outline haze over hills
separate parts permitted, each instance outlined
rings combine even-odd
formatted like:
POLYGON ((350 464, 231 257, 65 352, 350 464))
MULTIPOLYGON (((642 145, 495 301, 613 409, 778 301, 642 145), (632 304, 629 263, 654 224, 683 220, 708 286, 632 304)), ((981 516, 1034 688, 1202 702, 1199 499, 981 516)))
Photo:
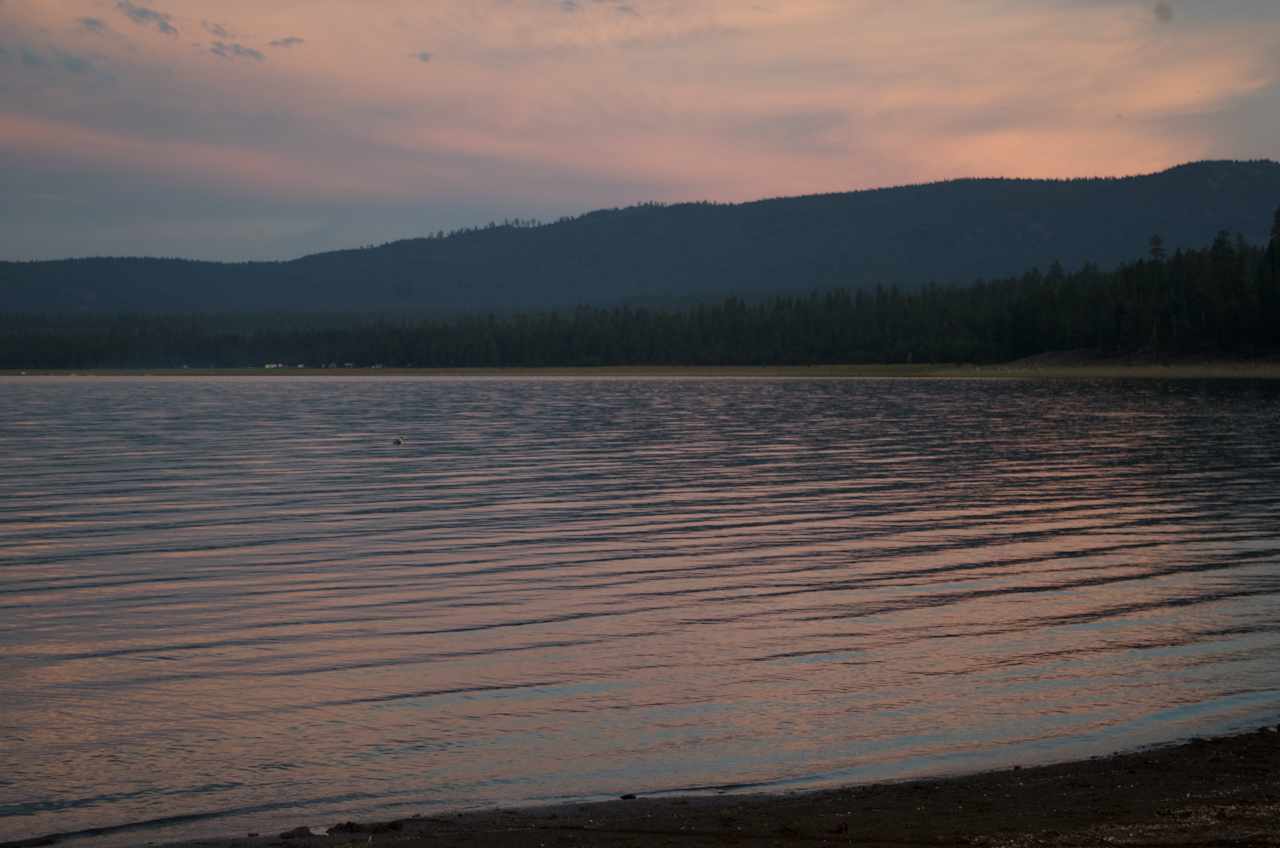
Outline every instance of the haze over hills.
POLYGON ((925 185, 758 201, 735 205, 700 203, 643 206, 595 212, 545 225, 504 225, 278 262, 221 263, 139 258, 101 258, 0 264, 0 297, 6 312, 351 311, 440 311, 503 310, 633 302, 657 303, 882 285, 916 286, 930 281, 957 282, 1017 273, 1058 260, 1069 268, 1091 261, 1105 268, 1143 254, 1151 234, 1162 234, 1168 250, 1202 246, 1223 228, 1265 244, 1274 209, 1280 204, 1280 164, 1271 161, 1227 162, 1190 163, 1156 174, 1118 179, 1040 180, 966 179, 925 185))

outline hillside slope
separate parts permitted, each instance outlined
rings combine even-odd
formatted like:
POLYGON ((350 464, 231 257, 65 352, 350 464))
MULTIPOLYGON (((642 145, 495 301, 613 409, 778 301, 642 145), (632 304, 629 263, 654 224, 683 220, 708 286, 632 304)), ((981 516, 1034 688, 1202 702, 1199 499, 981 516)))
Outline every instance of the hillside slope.
POLYGON ((318 254, 290 261, 229 264, 165 259, 107 258, 0 264, 0 308, 8 312, 67 311, 75 312, 480 310, 636 302, 660 302, 882 284, 912 286, 932 280, 954 282, 1015 273, 1058 260, 1070 268, 1089 261, 1107 267, 1142 254, 1152 233, 1161 233, 1169 250, 1204 244, 1221 228, 1241 233, 1254 243, 1265 243, 1272 214, 1280 202, 1280 163, 1260 162, 1197 162, 1143 177, 1061 181, 976 179, 856 192, 767 200, 735 205, 708 204, 650 205, 596 212, 538 227, 493 226, 440 238, 411 239, 371 248, 318 254))

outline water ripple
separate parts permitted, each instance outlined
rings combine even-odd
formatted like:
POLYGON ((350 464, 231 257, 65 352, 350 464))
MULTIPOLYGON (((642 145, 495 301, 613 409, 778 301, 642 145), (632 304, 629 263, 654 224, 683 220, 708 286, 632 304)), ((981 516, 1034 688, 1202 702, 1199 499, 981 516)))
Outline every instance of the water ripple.
POLYGON ((0 738, 8 768, 0 783, 0 840, 72 832, 105 845, 226 831, 271 830, 286 814, 324 824, 354 816, 676 789, 820 785, 1075 756, 1274 721, 1280 706, 1280 389, 1265 383, 702 380, 0 379, 0 738))

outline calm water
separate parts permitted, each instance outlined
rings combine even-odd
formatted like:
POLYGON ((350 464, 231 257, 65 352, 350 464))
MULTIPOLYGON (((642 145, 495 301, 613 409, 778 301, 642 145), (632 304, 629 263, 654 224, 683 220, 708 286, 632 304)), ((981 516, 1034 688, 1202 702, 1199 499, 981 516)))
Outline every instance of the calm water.
POLYGON ((727 380, 25 379, 0 383, 0 840, 151 822, 99 838, 104 844, 256 830, 492 804, 716 787, 792 788, 1061 759, 1277 721, 1280 705, 1280 387, 1274 384, 727 380))

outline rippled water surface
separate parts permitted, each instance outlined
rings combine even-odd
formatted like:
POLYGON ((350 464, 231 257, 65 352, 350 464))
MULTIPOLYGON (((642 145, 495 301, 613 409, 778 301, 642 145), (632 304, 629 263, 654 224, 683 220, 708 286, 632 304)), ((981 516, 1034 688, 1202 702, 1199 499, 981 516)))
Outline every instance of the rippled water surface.
POLYGON ((109 830, 102 842, 146 841, 503 803, 731 786, 775 788, 888 778, 1066 758, 1276 721, 1280 705, 1280 388, 1257 383, 779 380, 123 379, 9 379, 0 391, 0 839, 149 823, 144 829, 109 830))

